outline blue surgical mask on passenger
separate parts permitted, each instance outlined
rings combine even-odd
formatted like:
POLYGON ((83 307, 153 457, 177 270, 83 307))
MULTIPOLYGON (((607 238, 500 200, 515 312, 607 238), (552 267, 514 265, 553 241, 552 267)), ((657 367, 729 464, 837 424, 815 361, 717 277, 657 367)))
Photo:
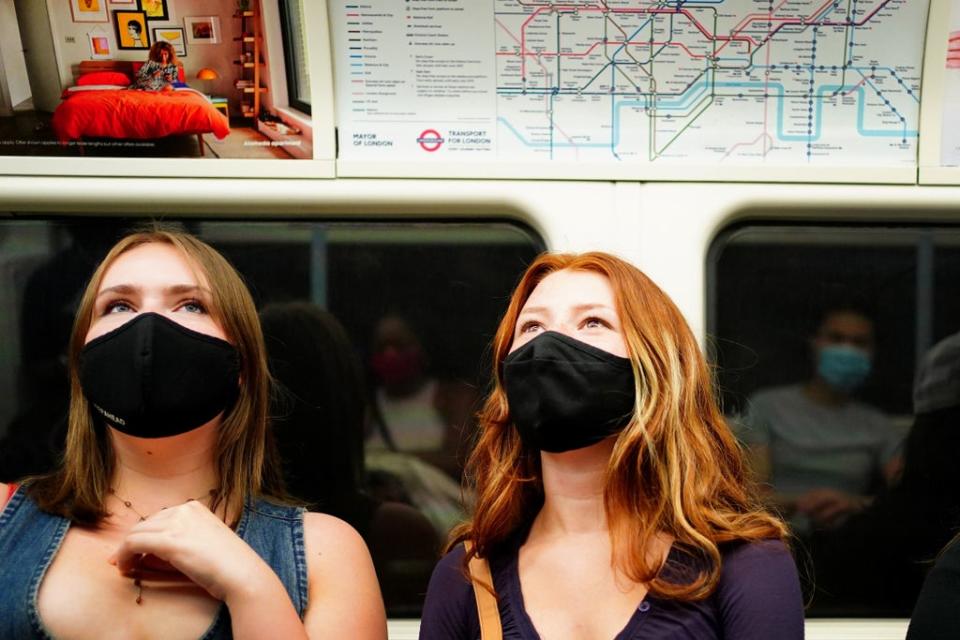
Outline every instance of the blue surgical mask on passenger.
POLYGON ((871 359, 868 353, 858 348, 846 345, 830 345, 820 348, 817 365, 819 376, 834 390, 844 393, 849 393, 861 386, 871 371, 871 359))

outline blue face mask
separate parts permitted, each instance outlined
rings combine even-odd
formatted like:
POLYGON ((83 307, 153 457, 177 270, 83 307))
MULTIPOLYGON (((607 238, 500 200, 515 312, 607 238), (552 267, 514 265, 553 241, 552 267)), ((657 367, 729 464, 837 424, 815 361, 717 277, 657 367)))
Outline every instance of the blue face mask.
POLYGON ((832 389, 844 393, 849 393, 860 387, 871 371, 871 357, 861 349, 845 345, 830 345, 820 348, 819 353, 817 367, 818 374, 832 389))

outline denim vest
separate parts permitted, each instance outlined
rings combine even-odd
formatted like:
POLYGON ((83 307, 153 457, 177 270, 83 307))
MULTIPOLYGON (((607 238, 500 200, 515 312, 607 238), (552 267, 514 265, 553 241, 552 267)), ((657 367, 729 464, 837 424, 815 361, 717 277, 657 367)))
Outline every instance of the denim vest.
MULTIPOLYGON (((37 606, 37 596, 41 582, 61 544, 70 524, 66 518, 41 512, 20 486, 0 516, 0 640, 47 639, 51 637, 41 622, 37 606)), ((245 506, 236 530, 237 535, 256 551, 278 575, 301 619, 307 604, 307 570, 304 547, 303 524, 303 510, 295 507, 280 506, 259 500, 245 506)), ((228 608, 222 602, 215 618, 201 640, 229 639, 233 636, 228 608)))

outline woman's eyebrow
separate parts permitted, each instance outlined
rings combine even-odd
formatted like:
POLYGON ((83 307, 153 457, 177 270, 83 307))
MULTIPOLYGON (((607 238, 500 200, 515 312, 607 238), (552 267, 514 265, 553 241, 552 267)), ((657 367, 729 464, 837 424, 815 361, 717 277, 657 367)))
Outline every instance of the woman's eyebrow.
POLYGON ((104 289, 97 294, 97 298, 101 297, 107 294, 115 293, 124 295, 138 292, 141 288, 126 284, 121 284, 110 287, 104 289))
POLYGON ((519 315, 530 315, 543 314, 548 313, 548 309, 545 307, 526 307, 520 311, 519 315))
POLYGON ((183 284, 178 285, 171 285, 163 290, 168 294, 179 295, 187 293, 198 293, 196 292, 209 296, 213 293, 208 289, 199 285, 183 284))
POLYGON ((602 310, 615 311, 615 309, 609 305, 596 303, 585 303, 573 307, 574 311, 581 312, 601 309, 602 310))
MULTIPOLYGON (((164 293, 168 295, 181 295, 187 293, 194 293, 198 292, 209 296, 211 293, 209 289, 193 284, 178 284, 168 286, 163 289, 164 293)), ((113 293, 117 294, 126 295, 142 292, 142 287, 130 284, 119 284, 102 290, 97 295, 98 298, 104 295, 113 293)))

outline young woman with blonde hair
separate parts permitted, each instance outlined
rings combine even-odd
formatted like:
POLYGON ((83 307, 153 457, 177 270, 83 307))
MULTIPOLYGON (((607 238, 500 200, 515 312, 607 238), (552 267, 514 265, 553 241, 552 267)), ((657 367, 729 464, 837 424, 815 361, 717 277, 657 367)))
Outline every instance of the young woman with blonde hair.
POLYGON ((97 268, 80 301, 68 353, 71 397, 66 448, 61 468, 48 476, 29 479, 16 488, 0 484, 0 567, 0 638, 228 638, 387 637, 383 608, 369 555, 360 537, 342 521, 285 504, 268 430, 269 378, 263 338, 252 299, 241 278, 218 252, 194 237, 178 232, 152 230, 121 238, 97 268))
POLYGON ((468 478, 476 487, 477 499, 472 518, 451 533, 449 552, 433 572, 419 634, 422 640, 454 640, 495 637, 529 640, 612 640, 678 638, 755 640, 802 638, 803 612, 797 571, 785 544, 786 530, 783 522, 764 511, 749 488, 742 454, 715 401, 709 368, 679 310, 654 283, 632 265, 606 253, 541 256, 528 268, 511 299, 493 342, 493 388, 480 414, 480 436, 468 464, 468 478))

